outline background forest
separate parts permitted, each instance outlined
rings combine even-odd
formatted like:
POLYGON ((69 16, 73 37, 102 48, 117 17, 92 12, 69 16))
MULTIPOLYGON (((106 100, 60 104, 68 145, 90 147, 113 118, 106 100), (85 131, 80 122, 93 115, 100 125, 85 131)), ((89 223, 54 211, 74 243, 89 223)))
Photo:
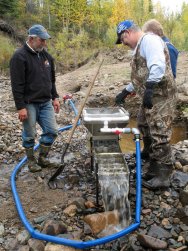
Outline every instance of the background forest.
MULTIPOLYGON (((46 27, 53 38, 48 42, 48 49, 55 58, 58 65, 68 69, 70 65, 76 67, 81 62, 88 58, 100 49, 113 48, 116 37, 116 27, 117 23, 125 19, 132 19, 141 26, 150 18, 155 18, 161 22, 164 28, 166 34, 174 45, 180 50, 188 50, 188 4, 183 4, 182 9, 180 13, 170 13, 161 7, 160 2, 154 5, 152 0, 13 0, 9 1, 5 0, 0 0, 0 15, 1 21, 8 23, 16 32, 26 38, 27 34, 27 30, 32 24, 39 23, 46 27)), ((20 45, 16 42, 0 33, 0 59, 1 71, 7 71, 10 57, 15 49, 20 45)))

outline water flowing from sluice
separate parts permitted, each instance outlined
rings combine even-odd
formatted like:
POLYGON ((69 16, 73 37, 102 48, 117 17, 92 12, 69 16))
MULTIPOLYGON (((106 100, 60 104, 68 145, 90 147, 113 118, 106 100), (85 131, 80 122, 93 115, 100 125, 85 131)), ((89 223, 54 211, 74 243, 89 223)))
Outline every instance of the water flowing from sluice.
MULTIPOLYGON (((129 113, 121 107, 106 107, 104 108, 85 108, 83 111, 83 116, 84 124, 91 134, 90 143, 91 156, 92 170, 94 170, 96 175, 96 180, 97 188, 96 186, 97 203, 98 205, 98 195, 100 194, 102 198, 106 213, 105 225, 106 227, 104 231, 99 234, 106 236, 111 234, 115 234, 121 230, 126 228, 130 223, 130 206, 128 198, 129 188, 129 173, 128 168, 123 156, 119 143, 118 129, 121 129, 126 127, 129 121, 129 113), (118 130, 116 131, 111 131, 111 128, 118 130), (113 221, 109 216, 109 215, 113 217, 113 221), (98 182, 100 188, 98 190, 98 182)), ((132 132, 128 129, 128 133, 132 132)))
POLYGON ((106 212, 113 211, 118 214, 118 225, 114 226, 107 222, 106 227, 102 234, 103 235, 108 235, 119 231, 123 229, 129 225, 131 220, 130 205, 128 198, 129 190, 129 173, 127 164, 124 159, 123 154, 117 150, 119 145, 117 140, 115 141, 111 141, 103 141, 97 142, 97 146, 95 149, 97 153, 95 155, 98 166, 98 176, 100 187, 100 191, 106 212), (112 151, 115 150, 115 152, 112 151))

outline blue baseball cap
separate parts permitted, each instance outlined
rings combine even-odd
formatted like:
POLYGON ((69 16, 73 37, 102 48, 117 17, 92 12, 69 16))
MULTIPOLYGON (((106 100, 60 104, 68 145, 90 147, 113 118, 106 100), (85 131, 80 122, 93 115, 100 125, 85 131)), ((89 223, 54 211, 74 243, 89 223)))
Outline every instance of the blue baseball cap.
POLYGON ((47 33, 47 31, 42 25, 36 24, 32 26, 28 31, 28 35, 31 36, 37 36, 42 39, 48 39, 52 37, 47 33))
POLYGON ((116 44, 121 44, 121 39, 120 39, 122 32, 125 32, 123 31, 127 30, 133 26, 134 22, 131 20, 126 20, 121 22, 120 22, 117 27, 117 34, 118 38, 117 39, 116 44))

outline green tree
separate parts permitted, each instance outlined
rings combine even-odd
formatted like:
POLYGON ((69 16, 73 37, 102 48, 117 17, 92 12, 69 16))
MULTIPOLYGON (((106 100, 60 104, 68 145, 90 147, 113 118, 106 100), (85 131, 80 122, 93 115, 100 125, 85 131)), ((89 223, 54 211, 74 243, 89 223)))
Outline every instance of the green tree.
POLYGON ((109 19, 112 13, 112 5, 111 1, 99 0, 93 0, 91 4, 88 5, 87 18, 86 16, 84 27, 88 33, 89 33, 92 40, 95 38, 99 41, 99 40, 103 41, 105 38, 105 36, 109 26, 109 19))
POLYGON ((85 18, 87 7, 87 1, 85 0, 56 0, 52 1, 50 8, 52 15, 55 17, 59 27, 65 28, 68 30, 76 27, 76 28, 81 26, 83 23, 85 18))
POLYGON ((149 0, 127 0, 127 4, 129 7, 129 18, 131 18, 140 26, 142 26, 144 23, 145 22, 153 16, 153 5, 151 1, 149 0))
POLYGON ((6 0, 1 0, 0 3, 0 17, 2 17, 10 15, 10 16, 16 14, 17 1, 15 0, 8 1, 6 0))
POLYGON ((182 49, 187 50, 188 50, 188 4, 185 4, 184 2, 182 9, 182 15, 180 17, 180 29, 184 34, 184 40, 182 44, 182 49))

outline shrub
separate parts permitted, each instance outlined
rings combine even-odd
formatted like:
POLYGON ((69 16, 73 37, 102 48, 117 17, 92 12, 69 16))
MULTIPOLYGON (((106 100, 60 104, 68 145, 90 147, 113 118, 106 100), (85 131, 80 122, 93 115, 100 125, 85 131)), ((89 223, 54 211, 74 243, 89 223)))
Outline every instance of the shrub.
POLYGON ((0 33, 0 72, 6 74, 8 73, 9 69, 9 62, 12 55, 15 49, 14 45, 12 44, 10 39, 8 37, 2 36, 0 33))
POLYGON ((57 33, 53 37, 52 41, 49 41, 48 46, 49 52, 53 55, 56 60, 57 65, 61 66, 62 68, 64 67, 65 69, 59 69, 57 70, 65 71, 71 67, 72 68, 77 68, 80 62, 84 61, 87 58, 93 54, 95 50, 90 46, 88 46, 89 44, 89 38, 87 32, 86 32, 82 30, 78 33, 72 32, 67 33, 66 29, 61 32, 57 33))

